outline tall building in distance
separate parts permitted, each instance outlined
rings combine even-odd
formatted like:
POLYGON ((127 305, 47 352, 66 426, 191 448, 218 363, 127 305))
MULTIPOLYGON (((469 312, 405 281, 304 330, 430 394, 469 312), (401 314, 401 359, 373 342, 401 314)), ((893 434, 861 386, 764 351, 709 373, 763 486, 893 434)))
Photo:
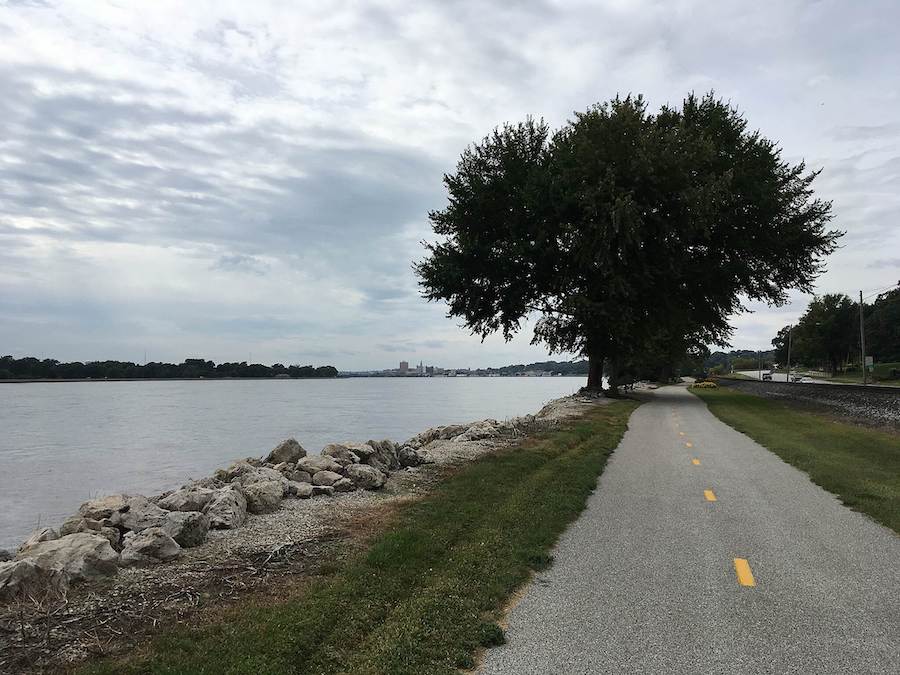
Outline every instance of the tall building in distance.
POLYGON ((400 361, 399 368, 399 370, 401 374, 405 374, 408 372, 409 368, 409 363, 406 361, 400 361))

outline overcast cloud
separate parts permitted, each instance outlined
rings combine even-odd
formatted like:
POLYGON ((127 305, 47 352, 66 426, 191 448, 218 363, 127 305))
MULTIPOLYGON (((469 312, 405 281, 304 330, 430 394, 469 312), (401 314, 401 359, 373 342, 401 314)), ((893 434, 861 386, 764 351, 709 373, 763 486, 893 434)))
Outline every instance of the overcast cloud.
MULTIPOLYGON (((500 123, 534 114, 559 127, 574 111, 621 93, 643 93, 654 107, 711 88, 739 105, 754 126, 781 143, 786 157, 822 169, 818 194, 834 200, 837 226, 849 232, 818 283, 818 291, 855 293, 896 283, 900 277, 900 42, 896 38, 900 7, 896 2, 730 2, 648 1, 488 3, 440 0, 409 3, 163 1, 32 1, 0 1, 0 353, 79 359, 180 360, 186 357, 292 363, 332 363, 343 369, 390 367, 401 358, 449 366, 499 365, 543 358, 546 350, 530 346, 530 325, 514 343, 472 338, 439 306, 422 301, 409 265, 423 254, 419 242, 428 236, 427 211, 443 205, 442 173, 451 170, 461 149, 500 123)), ((797 319, 808 299, 796 294, 794 304, 735 317, 735 347, 765 348, 778 328, 797 319)))

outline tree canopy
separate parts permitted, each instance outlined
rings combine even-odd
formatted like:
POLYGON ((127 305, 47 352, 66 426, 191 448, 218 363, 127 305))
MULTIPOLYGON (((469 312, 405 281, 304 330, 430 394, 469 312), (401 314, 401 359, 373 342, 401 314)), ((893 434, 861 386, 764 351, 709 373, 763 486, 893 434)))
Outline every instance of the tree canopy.
MULTIPOLYGON (((795 326, 784 326, 772 340, 778 362, 783 364, 787 362, 788 333, 791 333, 791 359, 794 363, 826 368, 833 374, 839 372, 848 364, 858 364, 860 358, 859 303, 844 294, 828 294, 814 297, 795 326)), ((873 356, 876 362, 900 362, 900 288, 894 288, 878 295, 872 304, 864 304, 863 311, 866 336, 867 355, 873 356)))
MULTIPOLYGON (((858 306, 845 294, 827 294, 821 297, 816 296, 810 303, 791 334, 791 360, 795 363, 801 362, 812 365, 823 364, 833 375, 847 361, 857 347, 859 331, 858 322, 858 306)), ((789 327, 782 329, 773 341, 781 363, 787 363, 786 346, 789 327)))
POLYGON ((332 366, 291 365, 287 367, 279 363, 270 366, 256 363, 216 363, 203 359, 187 359, 181 364, 154 362, 143 364, 110 360, 104 361, 63 363, 55 359, 39 359, 32 357, 17 358, 7 355, 0 358, 0 379, 166 379, 173 378, 267 378, 278 377, 303 378, 326 378, 337 377, 338 371, 332 366))
POLYGON ((450 315, 463 318, 467 327, 483 337, 498 330, 509 340, 529 315, 539 315, 533 341, 545 343, 552 352, 574 352, 587 356, 591 364, 588 386, 599 387, 603 361, 612 382, 637 370, 649 360, 668 360, 676 353, 702 354, 706 344, 725 345, 732 331, 727 318, 742 309, 741 297, 781 305, 792 287, 808 292, 841 233, 825 228, 831 217, 831 203, 814 197, 811 186, 818 173, 784 161, 776 144, 752 130, 734 107, 710 95, 687 97, 680 108, 665 107, 651 115, 642 96, 631 96, 592 106, 552 134, 546 122, 531 119, 503 126, 463 151, 455 172, 443 177, 448 193, 448 206, 429 215, 437 240, 426 244, 427 256, 415 266, 426 299, 448 302, 450 315))

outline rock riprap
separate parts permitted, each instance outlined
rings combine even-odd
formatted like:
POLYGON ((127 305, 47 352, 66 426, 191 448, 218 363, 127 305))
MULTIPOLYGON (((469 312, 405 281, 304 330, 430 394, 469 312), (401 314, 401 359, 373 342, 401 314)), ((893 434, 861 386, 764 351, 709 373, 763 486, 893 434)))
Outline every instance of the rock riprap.
POLYGON ((274 448, 269 454, 264 461, 271 464, 277 464, 287 462, 295 463, 300 459, 307 455, 306 450, 301 446, 297 440, 292 438, 284 441, 274 448))
POLYGON ((214 489, 191 485, 175 491, 158 501, 157 504, 160 508, 170 511, 194 512, 203 510, 212 498, 215 493, 214 489))
POLYGON ((15 560, 29 560, 42 570, 60 569, 66 574, 69 580, 77 580, 106 575, 115 573, 119 563, 119 555, 104 536, 86 533, 74 533, 57 539, 40 542, 19 551, 15 560))
POLYGON ((204 508, 203 513, 208 516, 211 528, 220 529, 231 529, 239 527, 244 523, 247 517, 247 501, 240 489, 228 486, 217 490, 213 496, 204 508))
POLYGON ((7 562, 0 562, 0 602, 29 598, 39 599, 45 595, 63 596, 68 587, 69 580, 68 576, 59 566, 55 566, 47 568, 39 566, 35 561, 27 559, 7 562))
POLYGON ((208 516, 200 512, 192 511, 180 511, 170 513, 161 528, 182 547, 187 548, 198 546, 205 541, 210 527, 210 520, 208 516))
POLYGON ((248 511, 253 514, 271 513, 277 510, 284 495, 284 491, 280 481, 267 480, 252 483, 244 488, 244 494, 246 498, 248 511))
POLYGON ((162 527, 151 527, 137 533, 131 532, 124 537, 124 546, 120 560, 121 566, 139 566, 151 564, 160 561, 167 561, 178 557, 181 553, 181 546, 162 527))
POLYGON ((33 533, 14 554, 0 550, 0 601, 7 601, 43 590, 64 592, 71 581, 112 574, 120 567, 153 565, 180 557, 182 550, 203 545, 210 529, 225 530, 240 528, 252 514, 269 514, 278 510, 283 499, 307 499, 361 490, 377 490, 383 487, 392 472, 414 469, 430 461, 429 452, 446 458, 448 446, 488 445, 500 438, 511 437, 533 430, 542 413, 505 422, 486 420, 467 425, 451 425, 429 429, 399 445, 389 440, 327 444, 319 455, 309 455, 296 439, 286 439, 263 458, 249 457, 232 462, 228 467, 157 496, 115 494, 87 501, 58 528, 45 527, 33 533))

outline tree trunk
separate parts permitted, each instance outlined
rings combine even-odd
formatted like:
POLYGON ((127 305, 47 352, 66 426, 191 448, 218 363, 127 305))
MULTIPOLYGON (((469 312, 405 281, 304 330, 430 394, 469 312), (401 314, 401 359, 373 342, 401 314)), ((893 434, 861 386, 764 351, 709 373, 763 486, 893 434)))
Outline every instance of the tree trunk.
POLYGON ((588 380, 586 388, 592 391, 602 391, 602 382, 604 358, 601 354, 589 353, 588 358, 589 365, 588 380))
POLYGON ((619 379, 618 364, 615 359, 610 359, 607 378, 608 380, 608 388, 603 392, 606 397, 613 398, 619 398, 620 395, 618 387, 619 379))

